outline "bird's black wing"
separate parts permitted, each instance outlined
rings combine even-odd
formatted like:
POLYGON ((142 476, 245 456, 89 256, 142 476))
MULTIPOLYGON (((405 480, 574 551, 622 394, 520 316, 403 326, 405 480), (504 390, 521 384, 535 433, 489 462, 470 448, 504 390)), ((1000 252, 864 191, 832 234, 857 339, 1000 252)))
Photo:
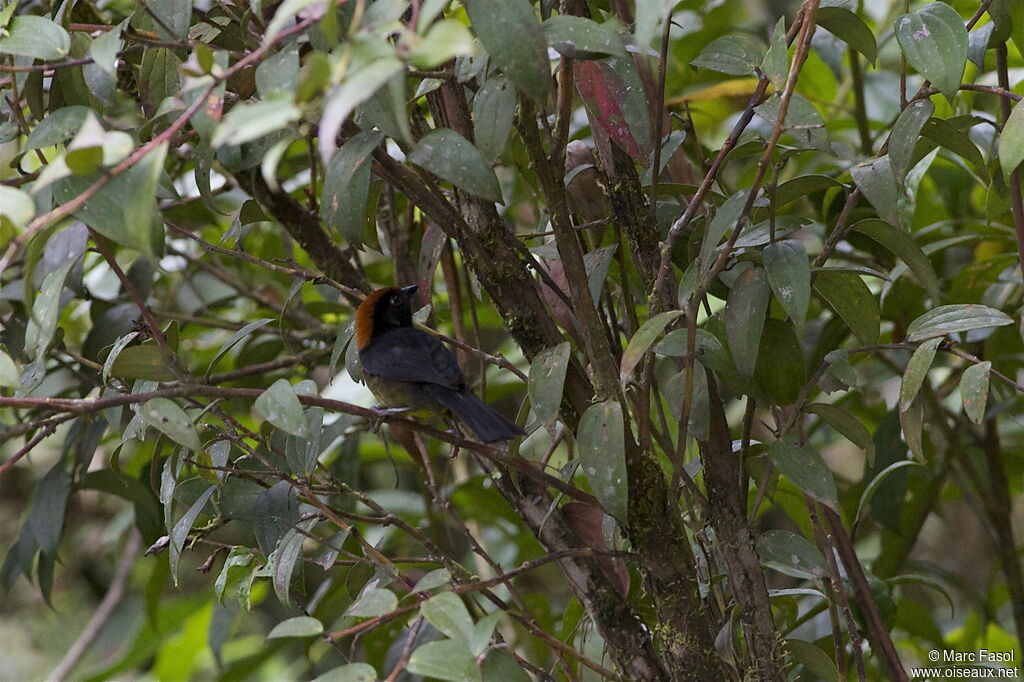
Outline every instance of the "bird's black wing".
POLYGON ((414 328, 403 327, 391 330, 373 339, 369 346, 359 353, 360 361, 365 372, 392 380, 434 384, 455 390, 463 390, 464 380, 453 353, 445 347, 437 337, 414 328))

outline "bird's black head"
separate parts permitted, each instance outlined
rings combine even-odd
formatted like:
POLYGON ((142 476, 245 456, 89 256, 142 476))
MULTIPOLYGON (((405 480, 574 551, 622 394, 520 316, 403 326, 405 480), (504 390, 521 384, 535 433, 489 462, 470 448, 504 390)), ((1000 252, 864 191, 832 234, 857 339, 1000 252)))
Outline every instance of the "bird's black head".
POLYGON ((361 350, 375 337, 380 335, 391 329, 412 326, 412 298, 418 287, 414 285, 402 288, 389 287, 375 291, 366 297, 357 310, 356 321, 356 338, 357 348, 361 350))

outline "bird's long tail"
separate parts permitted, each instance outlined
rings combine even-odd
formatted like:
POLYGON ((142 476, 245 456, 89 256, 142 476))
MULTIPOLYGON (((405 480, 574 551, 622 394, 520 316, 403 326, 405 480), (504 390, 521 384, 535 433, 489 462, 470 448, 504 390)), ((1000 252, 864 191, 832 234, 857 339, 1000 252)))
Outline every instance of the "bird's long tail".
POLYGON ((434 399, 448 409, 475 434, 478 439, 487 443, 507 440, 526 435, 525 431, 472 394, 453 390, 438 386, 430 386, 430 392, 434 399))

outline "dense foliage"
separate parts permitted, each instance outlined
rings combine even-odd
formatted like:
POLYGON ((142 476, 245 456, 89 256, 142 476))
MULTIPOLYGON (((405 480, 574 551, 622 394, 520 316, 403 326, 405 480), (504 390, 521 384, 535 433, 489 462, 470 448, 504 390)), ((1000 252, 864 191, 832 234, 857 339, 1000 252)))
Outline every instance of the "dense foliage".
POLYGON ((295 0, 256 2, 2 0, 0 11, 0 577, 0 677, 22 679, 439 679, 908 680, 915 666, 1018 668, 1024 665, 1024 458, 1024 279, 1024 104, 1024 4, 1018 0, 807 0, 797 3, 720 0, 295 0), (354 308, 369 290, 391 284, 420 284, 416 319, 451 342, 473 390, 530 432, 507 446, 485 446, 439 421, 424 423, 378 409, 363 386, 352 337, 354 308))

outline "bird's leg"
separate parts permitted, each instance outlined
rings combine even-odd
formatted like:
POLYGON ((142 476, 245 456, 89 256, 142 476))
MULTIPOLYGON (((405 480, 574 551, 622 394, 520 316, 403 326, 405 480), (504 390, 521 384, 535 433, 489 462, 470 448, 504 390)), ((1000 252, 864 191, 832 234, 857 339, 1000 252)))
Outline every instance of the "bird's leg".
POLYGON ((414 409, 410 407, 397 407, 397 408, 382 406, 376 406, 373 408, 374 416, 368 419, 370 426, 371 433, 376 433, 385 419, 391 416, 399 415, 411 412, 414 409))

